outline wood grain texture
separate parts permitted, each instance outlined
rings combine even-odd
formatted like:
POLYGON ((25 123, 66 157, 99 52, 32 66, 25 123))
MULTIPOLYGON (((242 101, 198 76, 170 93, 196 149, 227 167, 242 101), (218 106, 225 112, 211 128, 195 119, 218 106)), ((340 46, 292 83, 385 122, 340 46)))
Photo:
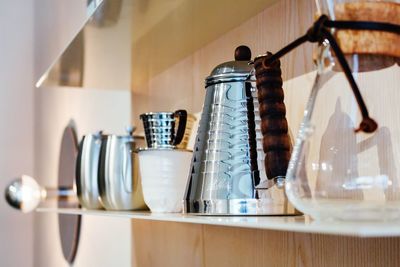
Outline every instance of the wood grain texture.
POLYGON ((133 5, 132 28, 132 56, 133 62, 132 69, 133 85, 138 86, 149 79, 200 49, 226 32, 236 27, 266 8, 279 0, 252 0, 251 4, 246 0, 236 0, 234 5, 231 0, 220 0, 216 1, 212 0, 154 0, 150 1, 146 0, 135 0, 133 5))
POLYGON ((171 222, 165 222, 132 220, 132 246, 133 250, 132 257, 133 266, 143 267, 158 266, 168 267, 187 266, 199 267, 204 266, 203 257, 203 237, 202 233, 203 229, 202 225, 183 224, 171 222))
MULTIPOLYGON (((177 108, 186 108, 189 112, 193 113, 201 111, 205 93, 204 86, 204 80, 211 72, 214 67, 223 62, 233 60, 235 48, 242 44, 249 46, 252 50, 253 56, 265 53, 267 50, 274 52, 300 35, 304 34, 313 21, 315 7, 313 0, 282 0, 259 13, 239 26, 227 32, 165 70, 153 76, 144 83, 132 83, 133 101, 132 116, 134 125, 138 125, 140 130, 141 123, 138 116, 143 112, 152 111, 171 111, 177 108)), ((289 79, 308 72, 313 69, 312 54, 312 45, 307 44, 292 52, 282 59, 282 75, 284 80, 289 79)), ((136 74, 132 72, 132 79, 141 79, 136 74)), ((136 60, 132 60, 132 64, 137 64, 136 60)), ((150 56, 145 60, 151 60, 150 56)))
MULTIPOLYGON (((273 231, 244 229, 214 226, 132 220, 133 251, 132 256, 133 266, 143 267, 162 266, 184 267, 189 266, 221 267, 250 266, 309 266, 313 267, 336 266, 400 266, 400 238, 358 238, 273 231)), ((262 54, 268 50, 274 52, 305 32, 312 23, 315 9, 314 0, 282 0, 252 18, 206 45, 162 72, 149 79, 147 83, 138 87, 132 85, 133 97, 133 122, 136 126, 141 124, 138 118, 139 113, 150 111, 174 110, 180 108, 185 108, 190 112, 197 112, 201 110, 204 98, 204 79, 217 64, 232 60, 235 47, 243 44, 249 46, 255 55, 262 54)), ((303 115, 303 111, 313 79, 311 76, 308 80, 298 81, 284 85, 285 102, 288 109, 287 117, 291 132, 296 133, 303 115)), ((312 54, 312 45, 306 44, 282 58, 282 74, 284 81, 309 72, 313 69, 312 54)), ((326 129, 328 122, 321 122, 321 129, 326 129)))
POLYGON ((276 267, 286 267, 298 266, 311 267, 382 266, 389 267, 400 266, 400 238, 361 238, 324 235, 249 229, 215 226, 152 221, 132 220, 134 250, 133 267, 151 267, 155 266, 174 267, 200 266, 205 267, 276 267))

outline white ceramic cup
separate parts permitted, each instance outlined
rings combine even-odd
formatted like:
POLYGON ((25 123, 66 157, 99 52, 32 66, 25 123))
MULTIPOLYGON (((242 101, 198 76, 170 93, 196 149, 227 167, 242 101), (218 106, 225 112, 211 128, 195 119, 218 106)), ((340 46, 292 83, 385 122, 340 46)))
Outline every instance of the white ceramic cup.
POLYGON ((139 162, 142 181, 143 194, 145 202, 152 212, 182 212, 182 201, 184 197, 192 156, 192 152, 188 150, 170 149, 145 149, 139 151, 139 162))

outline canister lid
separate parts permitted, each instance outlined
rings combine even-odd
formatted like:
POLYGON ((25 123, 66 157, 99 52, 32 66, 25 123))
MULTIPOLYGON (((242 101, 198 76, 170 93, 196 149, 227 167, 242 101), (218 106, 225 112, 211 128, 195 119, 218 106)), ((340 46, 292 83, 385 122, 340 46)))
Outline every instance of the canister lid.
POLYGON ((219 65, 214 68, 210 75, 206 79, 206 86, 217 83, 222 82, 226 82, 238 80, 246 80, 250 76, 253 66, 248 64, 251 59, 251 51, 249 47, 243 45, 235 48, 235 60, 226 62, 219 65))

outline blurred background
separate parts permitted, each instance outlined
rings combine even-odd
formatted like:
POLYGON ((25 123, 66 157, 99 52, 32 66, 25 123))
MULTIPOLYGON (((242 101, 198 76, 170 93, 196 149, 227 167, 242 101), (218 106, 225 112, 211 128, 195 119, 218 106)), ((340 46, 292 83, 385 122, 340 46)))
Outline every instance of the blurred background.
MULTIPOLYGON (((0 98, 0 121, 1 125, 0 138, 0 187, 3 193, 4 188, 11 178, 24 172, 33 173, 34 169, 34 80, 34 15, 33 0, 21 1, 11 1, 1 0, 0 5, 0 79, 1 83, 0 98)), ((25 215, 13 210, 6 204, 2 195, 0 202, 0 266, 33 266, 33 214, 25 215)))
MULTIPOLYGON (((22 0, 12 1, 0 0, 0 79, 1 83, 0 98, 0 122, 1 126, 0 137, 0 189, 3 195, 4 187, 15 177, 25 173, 36 178, 41 185, 55 187, 57 180, 58 156, 61 137, 65 126, 73 119, 77 128, 78 138, 87 133, 99 130, 97 125, 102 125, 104 131, 119 133, 124 131, 123 127, 131 123, 131 103, 129 90, 83 90, 75 88, 62 87, 52 90, 47 87, 35 88, 35 83, 63 50, 85 23, 88 2, 84 0, 58 1, 48 0, 22 0)), ((2 196, 0 200, 0 266, 15 267, 44 266, 68 266, 62 255, 58 232, 57 214, 23 214, 9 207, 2 196)), ((74 266, 131 266, 130 254, 131 248, 130 236, 131 226, 129 220, 108 218, 96 221, 89 216, 82 220, 80 245, 74 266), (117 239, 119 246, 114 246, 117 239), (114 229, 110 234, 109 229, 114 229)))

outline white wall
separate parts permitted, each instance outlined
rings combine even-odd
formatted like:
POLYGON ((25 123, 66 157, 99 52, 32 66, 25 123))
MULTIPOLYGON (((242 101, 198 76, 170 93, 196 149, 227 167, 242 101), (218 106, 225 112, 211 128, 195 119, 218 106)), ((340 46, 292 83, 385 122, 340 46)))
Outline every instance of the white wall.
POLYGON ((3 191, 12 178, 23 173, 32 174, 33 170, 33 65, 33 25, 33 0, 26 0, 22 1, 0 1, 0 123, 0 223, 0 266, 15 267, 23 266, 27 267, 32 266, 33 251, 32 215, 25 215, 10 208, 4 200, 3 191))
MULTIPOLYGON (((35 142, 36 146, 35 155, 36 161, 35 166, 36 170, 35 174, 42 185, 56 187, 57 180, 59 151, 61 139, 64 128, 72 119, 76 124, 79 139, 86 133, 92 133, 100 129, 108 133, 123 134, 124 126, 130 124, 130 91, 116 91, 63 88, 43 88, 36 91, 36 123, 35 127, 36 135, 35 142)), ((74 264, 75 267, 85 267, 94 266, 98 267, 115 266, 119 267, 130 266, 131 240, 131 227, 130 220, 118 218, 96 217, 85 216, 82 218, 81 237, 77 257, 74 264)), ((37 213, 35 217, 35 266, 41 267, 68 266, 63 258, 58 233, 58 223, 56 214, 41 214, 37 213)))
MULTIPOLYGON (((58 154, 63 130, 71 119, 76 123, 79 139, 85 134, 102 129, 109 133, 123 133, 124 127, 131 122, 131 115, 130 91, 116 91, 96 90, 65 88, 43 88, 35 90, 35 175, 42 185, 55 186, 58 164, 58 154)), ((85 19, 85 8, 86 0, 71 0, 65 1, 43 0, 35 0, 35 61, 35 78, 39 78, 42 74, 78 31, 85 19)), ((84 216, 82 220, 81 237, 74 267, 85 267, 94 266, 98 267, 115 266, 122 267, 131 265, 131 225, 130 220, 114 218, 84 216)), ((63 258, 58 233, 57 214, 35 214, 35 227, 34 266, 41 267, 68 266, 63 258)))

